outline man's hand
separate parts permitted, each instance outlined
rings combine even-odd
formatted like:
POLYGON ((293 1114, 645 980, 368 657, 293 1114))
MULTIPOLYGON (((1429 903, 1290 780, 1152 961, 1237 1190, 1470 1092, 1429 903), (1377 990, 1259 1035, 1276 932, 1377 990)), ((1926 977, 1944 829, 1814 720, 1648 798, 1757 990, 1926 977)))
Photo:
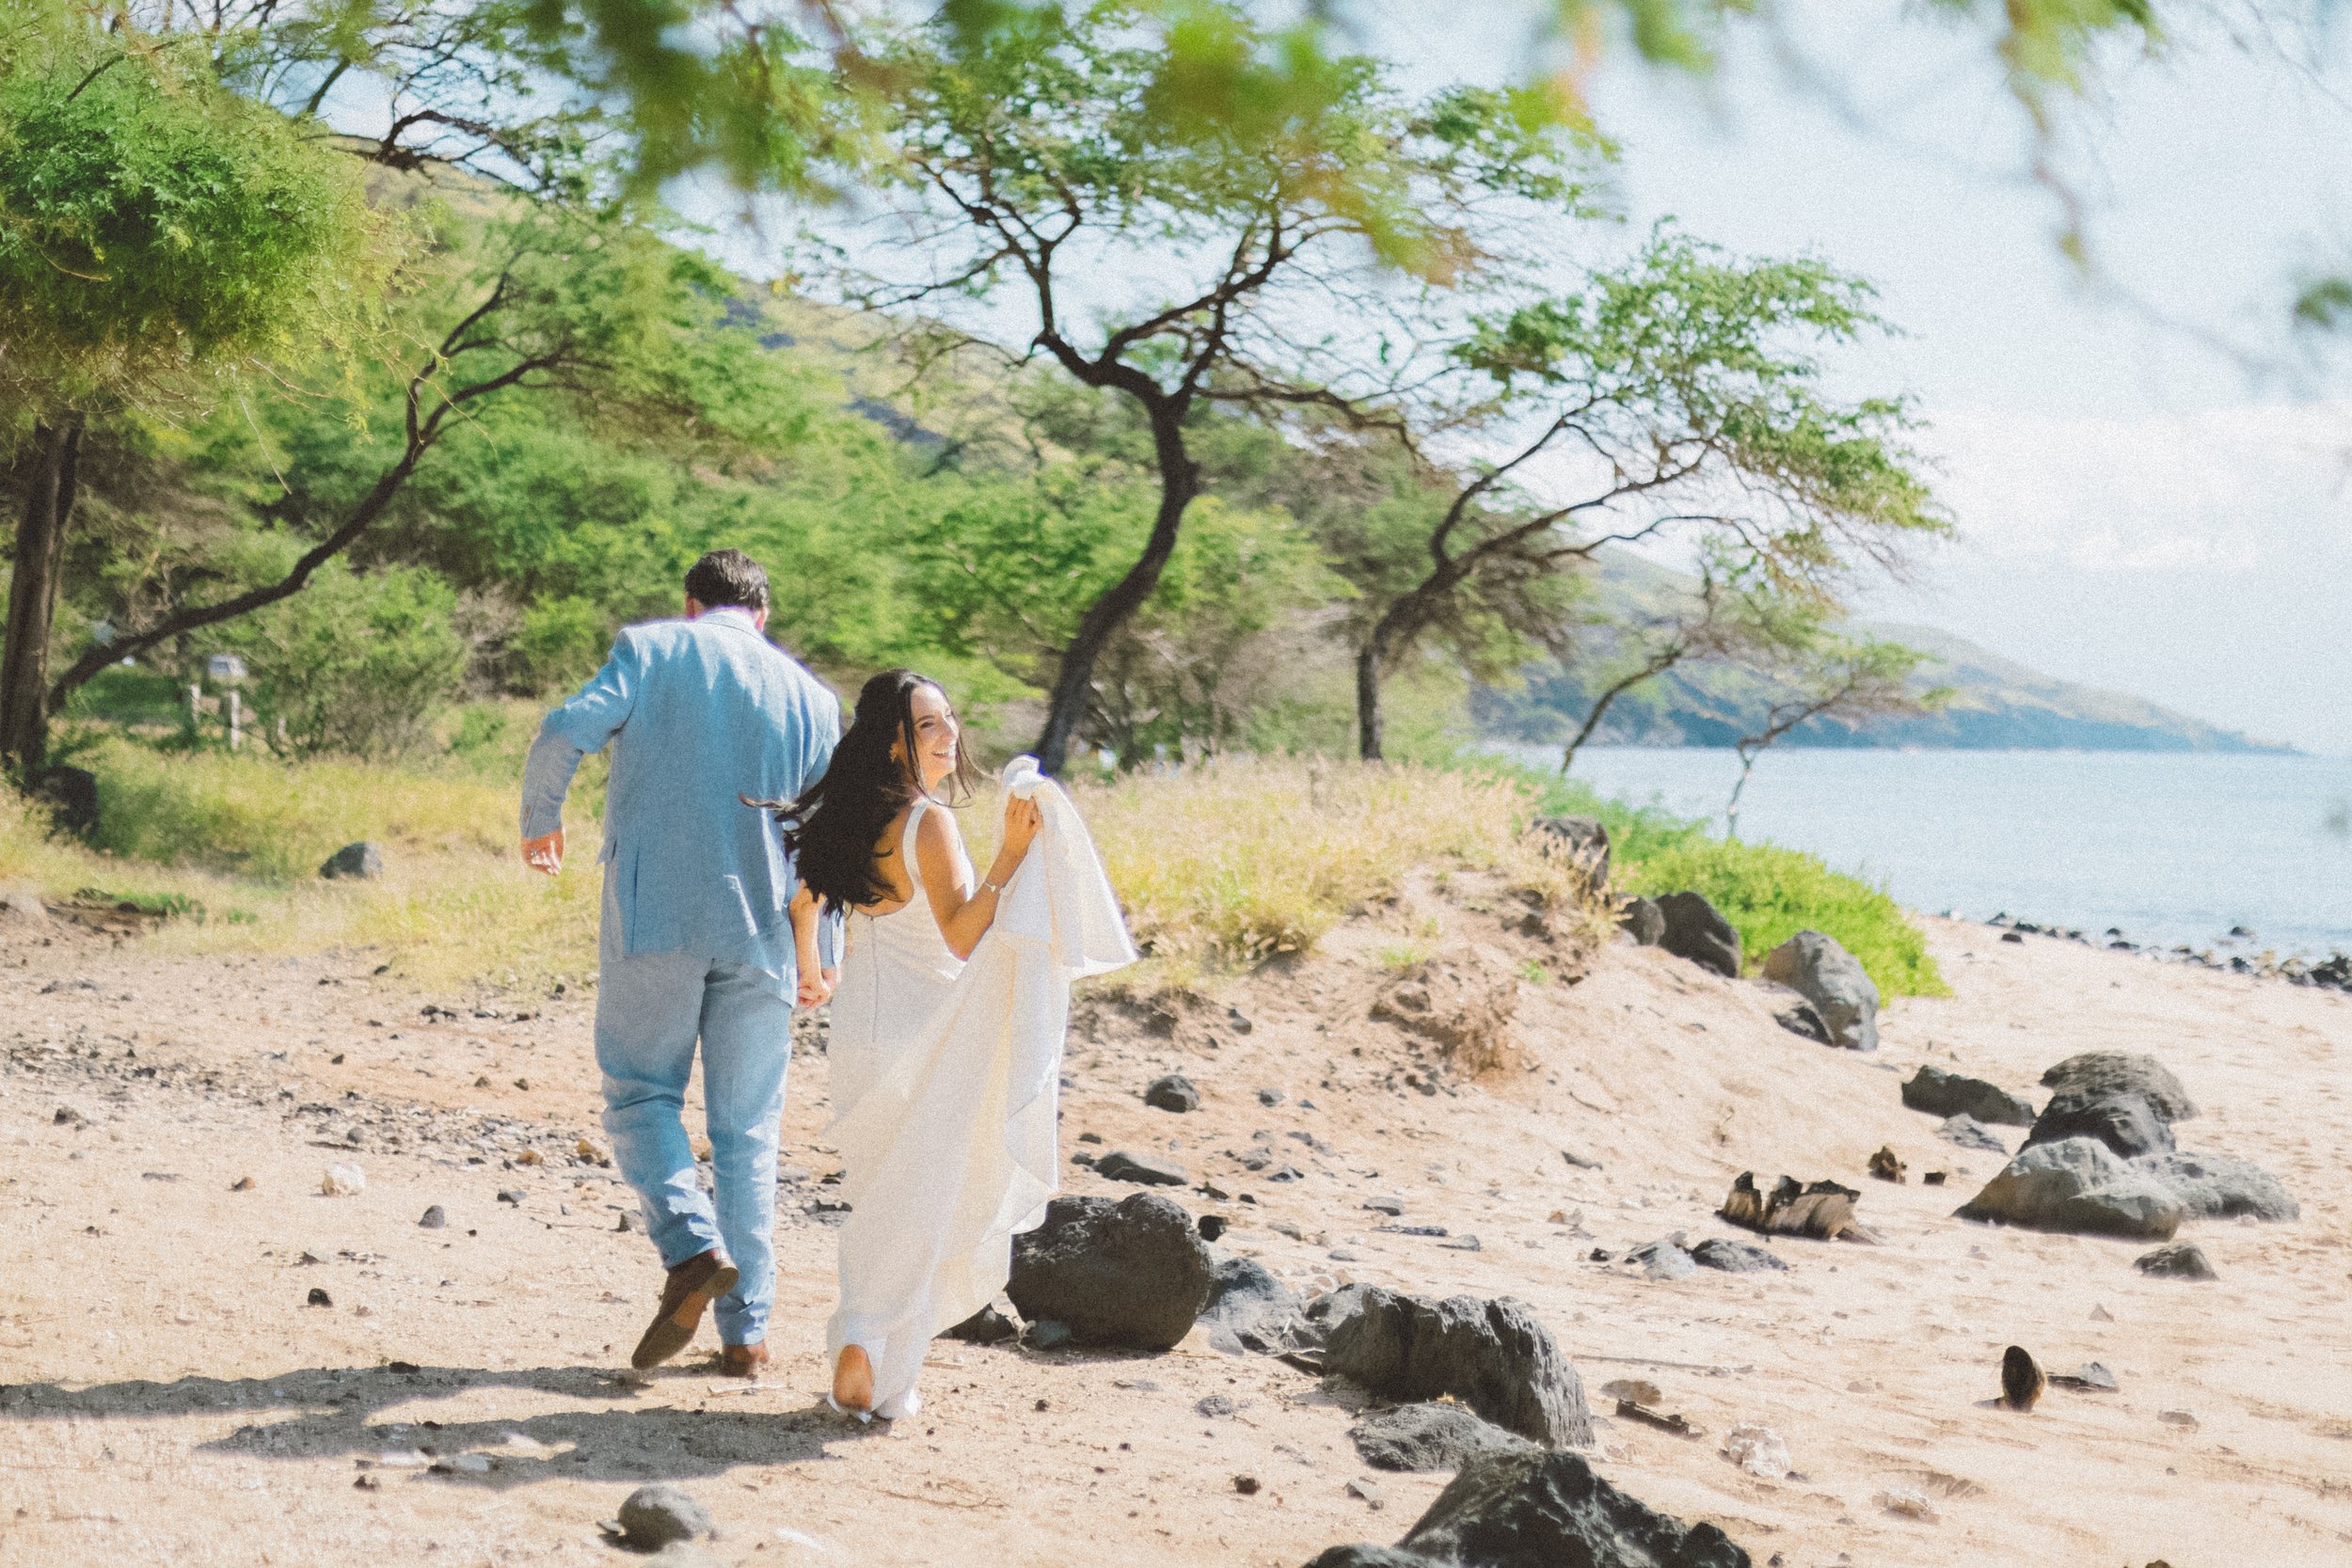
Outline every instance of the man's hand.
POLYGON ((560 871, 564 852, 564 832, 560 828, 543 837, 524 840, 520 847, 525 865, 552 877, 560 871))

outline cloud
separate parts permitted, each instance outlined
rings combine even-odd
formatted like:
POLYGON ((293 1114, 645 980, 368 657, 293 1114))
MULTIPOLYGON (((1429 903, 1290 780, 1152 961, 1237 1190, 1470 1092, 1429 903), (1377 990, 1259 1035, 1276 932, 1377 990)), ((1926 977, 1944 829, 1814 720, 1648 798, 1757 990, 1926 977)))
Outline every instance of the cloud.
POLYGON ((1939 416, 1922 444, 1944 464, 1940 493, 1959 523, 1960 548, 1981 562, 2062 565, 2100 574, 2246 574, 2311 569, 2315 558, 2352 553, 2352 402, 2254 404, 2132 419, 2052 419, 2000 411, 1964 410, 1939 416))

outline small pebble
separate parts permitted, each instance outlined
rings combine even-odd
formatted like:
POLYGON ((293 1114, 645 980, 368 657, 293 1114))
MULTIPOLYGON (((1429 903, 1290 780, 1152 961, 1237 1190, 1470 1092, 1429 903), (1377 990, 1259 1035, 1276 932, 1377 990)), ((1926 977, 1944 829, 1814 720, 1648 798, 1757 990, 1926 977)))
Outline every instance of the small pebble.
POLYGON ((306 1304, 310 1307, 331 1307, 333 1304, 330 1294, 323 1288, 313 1286, 308 1292, 306 1304))
POLYGON ((1260 1482, 1256 1477, 1245 1473, 1233 1476, 1233 1486, 1235 1491, 1242 1496, 1254 1496, 1260 1489, 1260 1482))
POLYGON ((442 1206, 436 1204, 430 1206, 424 1211, 418 1223, 421 1227, 430 1229, 443 1228, 446 1225, 446 1216, 442 1206))
POLYGON ((326 1196, 354 1196, 365 1191, 366 1180, 363 1169, 356 1164, 332 1164, 326 1166, 323 1174, 321 1189, 326 1196))

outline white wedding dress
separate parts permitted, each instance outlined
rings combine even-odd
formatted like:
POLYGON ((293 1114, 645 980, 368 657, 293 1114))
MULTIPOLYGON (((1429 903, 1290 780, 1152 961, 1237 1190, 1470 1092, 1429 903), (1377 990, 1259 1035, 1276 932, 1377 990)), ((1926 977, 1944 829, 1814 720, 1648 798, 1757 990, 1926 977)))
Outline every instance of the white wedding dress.
POLYGON ((918 799, 900 839, 914 896, 890 913, 850 915, 848 948, 833 1000, 828 1051, 834 1117, 829 1129, 845 1164, 840 1195, 851 1205, 839 1232, 839 1303, 827 1327, 828 1377, 846 1344, 864 1348, 874 1370, 875 1415, 898 1419, 920 1408, 915 1386, 930 1339, 987 1306, 1009 1277, 1012 1235, 1039 1224, 1059 1177, 1057 1128, 1060 1062, 1072 981, 1133 962, 1135 955, 1085 826, 1068 798, 1024 756, 1005 769, 1006 795, 1034 797, 1042 810, 1039 836, 1000 895, 995 917, 967 964, 949 949, 931 911, 914 852, 916 824, 931 803, 918 799))

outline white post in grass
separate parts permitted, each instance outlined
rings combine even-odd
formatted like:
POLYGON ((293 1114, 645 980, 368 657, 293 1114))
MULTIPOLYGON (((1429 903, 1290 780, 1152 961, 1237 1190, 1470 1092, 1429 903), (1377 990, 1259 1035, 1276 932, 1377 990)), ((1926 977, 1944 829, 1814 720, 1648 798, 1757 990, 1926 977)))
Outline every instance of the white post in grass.
POLYGON ((233 752, 239 749, 241 741, 242 712, 240 692, 233 687, 227 692, 226 703, 228 746, 233 752))

